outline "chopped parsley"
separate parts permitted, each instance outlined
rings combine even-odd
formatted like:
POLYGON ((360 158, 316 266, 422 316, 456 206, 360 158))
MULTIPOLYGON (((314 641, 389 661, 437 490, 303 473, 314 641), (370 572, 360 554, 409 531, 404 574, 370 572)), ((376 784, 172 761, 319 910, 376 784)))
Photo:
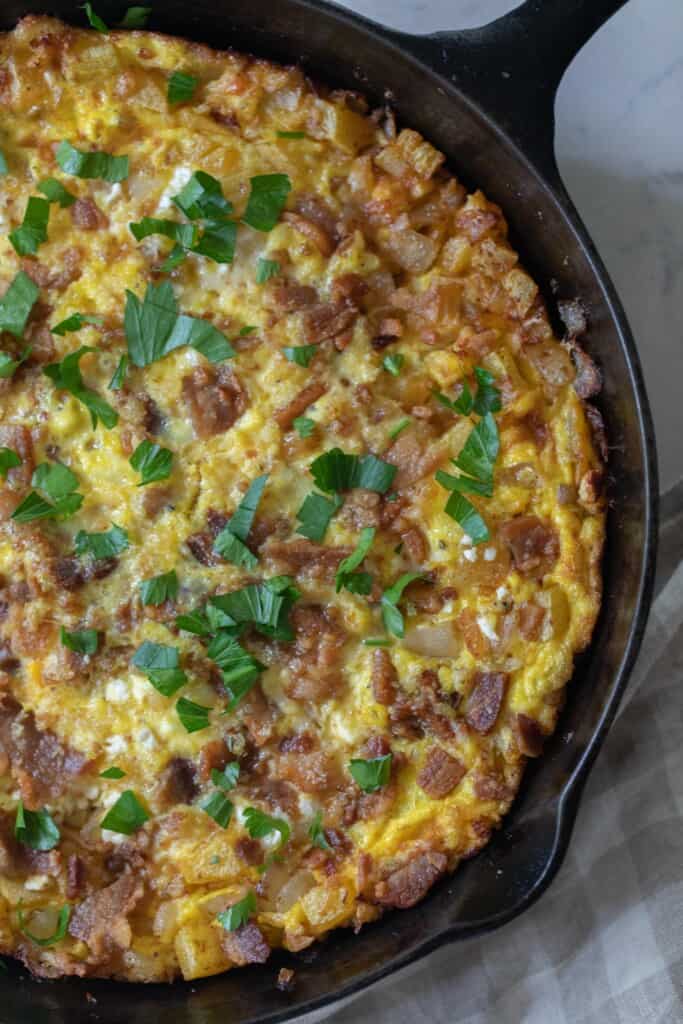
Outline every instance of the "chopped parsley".
POLYGON ((211 780, 217 787, 225 791, 229 791, 235 787, 239 778, 240 770, 238 762, 231 762, 222 770, 214 768, 211 771, 211 780))
POLYGON ((245 212, 242 219, 247 224, 258 231, 269 232, 274 228, 284 207, 291 188, 291 182, 287 174, 275 174, 256 175, 250 179, 250 192, 245 212))
POLYGON ((66 937, 68 924, 70 918, 71 908, 69 904, 64 904, 59 911, 55 930, 52 935, 45 937, 40 937, 30 932, 26 926, 22 907, 19 905, 17 912, 20 929, 24 935, 36 944, 43 948, 46 948, 54 945, 66 937))
POLYGON ((394 440, 410 425, 411 421, 409 417, 404 417, 390 430, 388 435, 391 440, 394 440))
POLYGON ((141 479, 137 486, 144 486, 151 483, 166 479, 170 476, 173 456, 172 452, 146 439, 139 444, 131 457, 129 461, 132 468, 141 473, 141 479))
POLYGON ((188 733, 192 733, 209 727, 209 715, 211 708, 198 704, 184 697, 180 697, 176 704, 176 710, 179 718, 182 724, 188 733))
POLYGON ((259 257, 257 262, 256 279, 256 284, 263 284, 273 277, 277 276, 281 269, 280 264, 277 260, 273 260, 261 257, 259 257))
POLYGON ((383 494, 390 488, 397 471, 397 467, 371 454, 360 456, 344 453, 340 448, 333 448, 317 457, 311 465, 310 470, 318 487, 326 493, 344 492, 354 488, 363 488, 383 494))
POLYGON ((349 772, 362 790, 367 793, 374 793, 387 784, 390 778, 392 762, 392 753, 383 756, 369 759, 352 759, 349 763, 349 772))
POLYGON ((126 835, 131 835, 136 831, 149 819, 149 815, 135 794, 132 790, 125 790, 109 810, 100 823, 100 828, 126 835))
POLYGON ((92 28, 101 33, 108 33, 109 29, 102 19, 94 12, 91 3, 87 2, 82 5, 82 7, 85 11, 89 23, 92 28))
POLYGON ((140 597, 143 605, 159 606, 167 600, 173 600, 178 594, 178 578, 174 569, 144 581, 140 585, 140 597))
POLYGON ((498 428, 491 412, 487 412, 470 433, 459 455, 451 462, 462 472, 457 477, 439 470, 435 479, 446 489, 452 491, 445 508, 446 513, 459 523, 474 545, 488 541, 490 534, 484 519, 472 503, 464 495, 470 493, 489 498, 493 492, 493 471, 500 445, 498 428))
POLYGON ((0 476, 5 480, 10 469, 15 468, 22 465, 22 459, 15 451, 7 447, 0 447, 0 476))
POLYGON ((362 644, 369 647, 386 647, 390 646, 394 643, 390 638, 384 637, 368 637, 363 639, 362 644))
POLYGON ((65 173, 84 179, 99 179, 111 183, 118 183, 128 178, 129 172, 129 156, 114 156, 103 152, 95 151, 89 152, 81 151, 72 146, 68 141, 64 140, 59 145, 56 152, 57 163, 65 173))
POLYGON ((336 575, 335 581, 337 594, 344 588, 352 593, 365 595, 369 594, 372 588, 372 577, 369 573, 356 571, 367 555, 372 545, 375 535, 375 527, 364 527, 361 532, 360 539, 354 552, 340 563, 336 575))
POLYGON ((434 392, 436 399, 447 408, 463 415, 469 415, 473 412, 482 417, 488 412, 495 413, 502 409, 501 392, 493 385, 494 377, 490 372, 480 367, 475 367, 474 372, 477 388, 474 397, 466 380, 462 382, 461 391, 457 399, 452 400, 440 392, 434 392))
POLYGON ((6 159, 2 151, 0 149, 0 176, 8 175, 9 171, 6 159))
POLYGON ((57 845, 60 839, 60 830, 46 809, 31 811, 24 807, 23 801, 19 800, 16 813, 14 831, 15 838, 24 845, 39 851, 49 851, 57 845))
POLYGON ((316 343, 311 345, 293 346, 289 346, 283 347, 282 352, 288 361, 295 363, 300 366, 307 368, 318 351, 319 347, 316 343))
POLYGON ((85 386, 80 369, 80 360, 86 354, 97 350, 89 346, 83 346, 66 356, 61 362, 45 366, 43 371, 53 382, 57 389, 67 391, 87 408, 90 413, 93 429, 101 421, 107 429, 112 429, 118 422, 118 413, 102 398, 93 390, 85 386))
POLYGON ((343 505, 343 499, 335 493, 331 499, 312 491, 304 500, 301 507, 296 514, 300 524, 297 528, 296 532, 316 542, 322 541, 331 520, 343 505))
POLYGON ((291 131, 286 131, 278 130, 276 133, 276 137, 284 139, 302 139, 306 137, 306 133, 303 131, 299 131, 295 130, 291 131))
POLYGON ((128 356, 124 353, 120 358, 114 373, 108 385, 108 390, 117 391, 122 388, 128 367, 128 356))
POLYGON ((87 629, 73 632, 69 632, 62 626, 60 629, 60 640, 62 645, 75 652, 84 655, 92 655, 96 653, 99 643, 99 635, 97 630, 93 629, 87 629))
POLYGON ((186 224, 171 220, 148 217, 144 217, 138 222, 129 222, 129 229, 138 242, 153 235, 161 235, 174 241, 184 248, 190 249, 195 245, 198 234, 198 228, 193 224, 186 224))
POLYGON ((222 220, 229 216, 233 211, 232 203, 223 196, 222 187, 219 181, 207 173, 196 170, 178 195, 173 198, 173 203, 191 220, 206 220, 211 221, 222 220))
POLYGON ((25 329, 30 313, 39 295, 39 289, 24 271, 19 271, 8 288, 0 302, 0 331, 7 331, 16 337, 21 338, 25 329))
POLYGON ((75 492, 79 484, 77 477, 66 467, 58 463, 44 463, 39 465, 33 473, 31 482, 32 486, 45 492, 54 504, 50 503, 32 490, 13 512, 11 518, 18 522, 24 523, 43 518, 68 518, 82 506, 83 496, 75 492))
POLYGON ((217 554, 236 565, 252 570, 257 566, 258 560, 245 544, 251 528, 256 511, 268 478, 268 473, 256 478, 250 485, 246 493, 229 521, 216 538, 213 549, 217 554))
MULTIPOLYGON (((81 329, 86 325, 101 326, 104 322, 102 317, 78 313, 74 313, 69 317, 59 323, 50 329, 52 333, 60 336, 64 336, 68 333, 77 331, 81 329)), ((94 349, 84 350, 87 351, 94 351, 94 349)))
POLYGON ((385 356, 383 360, 383 368, 393 376, 398 377, 404 364, 405 360, 404 355, 397 353, 393 353, 385 356))
POLYGON ((294 634, 288 618, 291 607, 300 595, 288 577, 275 577, 261 583, 249 585, 243 588, 211 598, 207 605, 207 611, 214 609, 224 613, 227 617, 226 625, 251 624, 262 634, 274 639, 288 641, 294 639, 294 634))
POLYGON ((133 666, 143 672, 151 683, 162 695, 170 697, 187 682, 187 677, 184 671, 180 668, 178 648, 145 640, 136 651, 131 662, 133 666))
POLYGON ((224 686, 231 698, 227 710, 232 711, 251 688, 265 667, 265 666, 244 649, 237 639, 224 630, 220 630, 207 647, 207 656, 217 664, 221 671, 224 686))
POLYGON ((172 73, 168 81, 167 92, 167 99, 170 104, 174 105, 188 101, 192 99, 199 83, 199 79, 191 75, 176 71, 172 73))
POLYGON ((226 931, 235 931, 248 923, 250 916, 256 911, 256 897, 251 889, 244 898, 217 915, 217 920, 226 931))
POLYGON ((37 190, 43 194, 50 203, 56 203, 63 209, 70 207, 76 202, 76 196, 69 192, 58 180, 53 177, 48 177, 37 184, 37 190))
POLYGON ((126 772, 117 766, 112 766, 99 773, 99 777, 114 780, 118 780, 126 776, 126 772))
POLYGON ((47 229, 49 219, 50 207, 49 201, 44 198, 33 196, 29 198, 21 226, 17 228, 9 234, 9 239, 17 254, 21 256, 35 255, 40 245, 47 241, 48 234, 47 229))
POLYGON ((234 808, 232 803, 223 793, 216 791, 207 797, 199 803, 199 807, 203 810, 223 829, 227 828, 231 818, 234 808))
POLYGON ((404 591, 409 584, 420 578, 422 574, 418 572, 409 572, 400 576, 398 580, 388 589, 383 594, 381 600, 381 609, 383 622, 387 632, 391 633, 398 637, 404 637, 404 623, 403 616, 398 606, 404 591))
POLYGON ((126 531, 113 524, 108 531, 91 533, 81 530, 75 535, 75 550, 78 555, 88 555, 97 560, 118 556, 129 547, 129 539, 126 531))
POLYGON ((177 303, 170 282, 166 281, 159 285, 149 284, 143 301, 128 290, 124 315, 124 324, 130 361, 136 366, 144 367, 168 355, 171 351, 184 345, 190 345, 214 362, 236 355, 227 338, 210 323, 202 319, 178 314, 177 303))
POLYGON ((314 816, 308 830, 308 836, 314 846, 327 851, 331 849, 330 845, 326 838, 322 822, 322 811, 318 810, 314 816))
POLYGON ((31 347, 29 345, 17 359, 4 352, 0 352, 0 379, 5 379, 11 377, 19 366, 27 359, 31 351, 31 347))
POLYGON ((278 832, 280 836, 279 847, 283 846, 288 840, 291 834, 291 828, 286 820, 271 816, 254 807, 246 807, 243 813, 245 827, 252 838, 262 838, 274 832, 278 832))
POLYGON ((293 427, 302 439, 308 438, 313 432, 316 426, 315 421, 307 417, 296 417, 293 421, 293 427))
POLYGON ((126 29, 137 29, 145 27, 152 11, 152 7, 134 6, 128 9, 118 27, 126 29))

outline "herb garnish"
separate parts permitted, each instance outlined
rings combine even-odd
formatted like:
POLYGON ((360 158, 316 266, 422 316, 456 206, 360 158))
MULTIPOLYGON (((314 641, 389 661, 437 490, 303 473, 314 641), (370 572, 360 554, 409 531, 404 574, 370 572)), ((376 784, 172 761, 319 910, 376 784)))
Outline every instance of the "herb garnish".
POLYGON ((322 541, 331 520, 343 505, 343 499, 335 493, 331 499, 312 491, 304 500, 301 507, 296 514, 300 524, 297 528, 296 532, 316 542, 322 541))
POLYGON ((203 810, 223 829, 227 828, 231 818, 234 807, 232 802, 221 792, 215 791, 199 803, 199 807, 203 810))
POLYGON ((256 284, 263 284, 273 277, 277 276, 281 270, 280 263, 276 260, 271 260, 260 256, 257 261, 256 280, 256 284))
POLYGON ((44 491, 55 504, 51 504, 32 490, 13 512, 11 518, 18 522, 24 523, 43 518, 68 518, 82 506, 83 496, 75 492, 79 484, 77 477, 66 467, 58 463, 50 464, 44 463, 39 465, 33 473, 31 482, 32 486, 44 491))
POLYGON ((227 931, 235 931, 247 924, 251 914, 255 912, 256 908, 256 898, 253 891, 250 890, 244 898, 217 915, 217 919, 222 926, 227 931))
POLYGON ((178 648, 145 640, 136 651, 132 659, 132 665, 144 673, 150 682, 162 695, 170 697, 187 682, 187 677, 184 671, 179 667, 179 653, 178 648))
POLYGON ((50 202, 44 198, 32 196, 28 200, 22 224, 9 234, 9 240, 19 256, 35 255, 40 245, 47 241, 47 231, 50 209, 50 202))
POLYGON ((369 759, 352 759, 349 763, 349 772, 362 790, 367 793, 372 793, 377 791, 385 785, 390 780, 392 761, 392 753, 383 756, 369 759))
POLYGON ((128 532, 113 524, 109 531, 88 533, 82 530, 77 533, 74 540, 76 553, 80 555, 90 555, 96 560, 114 557, 119 555, 129 547, 128 532))
POLYGON ((29 357, 31 350, 31 346, 28 346, 21 354, 18 358, 14 359, 8 353, 0 352, 0 379, 6 379, 12 376, 16 370, 29 357))
POLYGON ((284 207, 291 188, 291 181, 287 175, 275 173, 255 176, 250 179, 250 193, 243 219, 244 223, 259 231, 268 232, 274 228, 284 207))
POLYGON ((7 331, 16 337, 21 338, 31 311, 39 295, 39 289, 24 271, 19 271, 0 301, 0 331, 7 331))
POLYGON ((265 666, 244 649, 237 639, 224 630, 219 630, 207 648, 207 656, 217 664, 221 671, 223 684, 231 699, 226 711, 233 711, 243 697, 249 692, 265 666))
MULTIPOLYGON (((59 336, 64 336, 68 333, 78 331, 87 325, 100 326, 104 323, 103 317, 75 313, 70 316, 53 327, 50 328, 50 332, 59 336)), ((87 351, 94 351, 94 349, 84 350, 87 351)))
POLYGON ((199 83, 199 79, 191 75, 176 71, 172 73, 168 81, 167 94, 168 101, 172 106, 181 103, 191 100, 199 83))
POLYGON ((321 849, 328 851, 331 849, 330 845, 325 836, 325 831, 322 824, 322 811, 318 810, 314 816, 308 830, 308 835, 313 845, 321 849))
MULTIPOLYGON (((97 426, 100 419, 107 429, 112 429, 118 422, 118 413, 102 398, 93 390, 85 386, 79 364, 82 357, 86 354, 97 350, 89 346, 83 346, 66 356, 61 362, 45 366, 43 371, 53 382, 58 390, 65 390, 70 393, 89 410, 93 428, 97 426)), ((65 330, 64 324, 58 326, 65 330)), ((74 321, 76 316, 69 319, 74 321)))
POLYGON ((22 800, 19 800, 16 813, 14 832, 15 838, 24 845, 38 851, 49 851, 57 845, 60 839, 60 831, 47 810, 32 811, 25 808, 22 800))
POLYGON ((137 830, 149 819, 149 815, 132 790, 126 790, 119 797, 101 821, 100 828, 126 835, 130 835, 137 830))
POLYGON ((0 447, 0 476, 5 480, 10 469, 15 468, 22 465, 22 459, 15 451, 7 447, 0 447))
POLYGON ((296 417, 293 421, 293 427, 302 439, 308 438, 313 432, 316 425, 315 421, 307 417, 296 417))
POLYGON ((262 838, 274 832, 278 832, 280 836, 278 847, 283 846, 288 840, 291 834, 291 828, 286 820, 271 816, 254 807, 246 807, 243 813, 245 827, 252 838, 262 838))
POLYGON ((343 492, 355 488, 363 488, 383 494, 390 488, 397 471, 397 467, 371 454, 360 456, 344 453, 340 448, 334 448, 317 457, 311 465, 310 470, 317 485, 322 491, 329 493, 343 492))
POLYGON ((319 347, 316 343, 311 345, 293 346, 287 346, 282 348, 282 352, 288 361, 295 363, 300 366, 307 368, 318 351, 319 347))
POLYGON ((119 28, 132 29, 137 29, 145 27, 148 19, 152 11, 152 7, 134 6, 128 9, 122 20, 119 24, 119 28))
POLYGON ((409 572, 400 576, 398 580, 382 594, 381 603, 382 618, 386 630, 398 637, 404 637, 404 623, 403 616, 398 607, 399 602, 406 587, 414 581, 420 578, 422 574, 417 572, 409 572))
POLYGON ((437 482, 452 493, 445 507, 446 513, 458 522, 475 546, 489 540, 490 534, 484 519, 475 507, 464 495, 470 493, 489 498, 493 492, 493 470, 500 446, 498 429, 491 412, 487 412, 470 433, 458 457, 451 461, 462 473, 457 477, 439 470, 436 475, 437 482))
POLYGON ((176 710, 179 718, 182 724, 188 733, 192 733, 209 727, 209 715, 211 708, 196 703, 184 697, 180 697, 176 704, 176 710))
POLYGON ((383 363, 383 368, 393 376, 398 377, 405 361, 404 355, 397 353, 393 353, 385 356, 383 363))
POLYGON ((0 149, 0 176, 8 175, 9 171, 6 159, 2 151, 0 149))
POLYGON ((215 768, 211 769, 211 779, 214 784, 224 791, 229 791, 236 786, 240 772, 239 762, 230 762, 222 771, 215 768))
POLYGON ((354 552, 340 563, 335 578, 336 590, 337 594, 344 588, 352 593, 366 595, 370 593, 373 581, 370 573, 356 571, 367 555, 372 545, 376 530, 372 527, 364 527, 361 532, 360 539, 354 552))
POLYGON ((87 2, 81 5, 85 12, 91 27, 101 33, 107 34, 110 31, 104 21, 94 12, 90 2, 87 2))
POLYGON ((124 353, 120 358, 114 373, 108 385, 108 390, 117 391, 122 388, 128 367, 128 356, 124 353))
POLYGON ((62 626, 60 629, 60 640, 62 645, 75 652, 84 655, 93 655, 97 650, 99 642, 99 635, 97 630, 93 629, 87 629, 73 632, 69 632, 62 626))
POLYGON ((256 584, 250 584, 243 588, 211 598, 207 604, 207 612, 214 609, 225 614, 226 618, 225 625, 251 624, 261 633, 274 639, 288 641, 295 638, 288 616, 292 605, 300 595, 289 577, 281 576, 256 584))
POLYGON ((493 386, 494 376, 490 372, 480 367, 474 367, 474 374, 477 384, 476 394, 473 396, 466 380, 462 382, 461 392, 457 399, 452 400, 442 393, 435 391, 434 395, 441 404, 453 411, 464 415, 468 415, 473 412, 480 416, 485 416, 487 412, 495 413, 501 410, 502 406, 500 390, 493 386))
POLYGON ((184 248, 190 249, 195 245, 198 234, 198 228, 192 224, 186 224, 171 220, 148 217, 144 217, 138 222, 129 222, 129 229, 138 242, 152 235, 161 235, 174 241, 184 248))
POLYGON ((127 179, 129 172, 129 156, 114 156, 103 152, 95 151, 89 152, 81 151, 72 146, 68 141, 64 140, 60 144, 56 152, 57 163, 64 172, 83 179, 99 179, 111 183, 117 183, 127 179))
POLYGON ((391 440, 394 440, 410 425, 411 421, 409 417, 404 417, 390 430, 388 435, 391 440))
POLYGON ((41 192, 47 199, 51 203, 56 203, 62 208, 68 208, 76 202, 76 196, 69 192, 58 180, 53 177, 48 177, 37 184, 37 190, 41 192))
POLYGON ((199 351, 213 363, 236 355, 226 337, 211 324, 202 319, 178 314, 177 304, 170 281, 166 281, 159 285, 148 285, 143 302, 131 292, 127 291, 124 321, 129 356, 135 366, 144 367, 164 357, 175 349, 187 344, 199 351))
POLYGON ((37 936, 28 930, 25 924, 25 919, 22 908, 20 903, 17 912, 20 929, 23 934, 36 944, 43 948, 50 947, 65 938, 70 917, 71 909, 70 904, 64 904, 59 911, 55 932, 50 936, 43 938, 37 936))
POLYGON ((302 139, 306 137, 306 133, 303 131, 294 130, 292 131, 288 131, 278 130, 275 135, 279 138, 288 139, 302 139))
POLYGON ((120 779, 126 776, 126 772, 117 766, 112 766, 99 773, 99 777, 107 779, 116 780, 120 779))
POLYGON ((141 479, 137 486, 144 486, 151 483, 166 479, 170 476, 173 456, 171 451, 145 439, 138 446, 129 460, 130 466, 141 474, 141 479))
POLYGON ((172 600, 177 596, 178 588, 178 578, 174 569, 168 572, 143 581, 140 585, 140 595, 143 606, 159 606, 167 600, 172 600))
POLYGON ((258 559, 245 544, 252 525, 255 513, 263 492, 269 474, 265 474, 258 477, 252 482, 231 518, 215 539, 213 550, 219 555, 233 564, 253 570, 258 563, 258 559))

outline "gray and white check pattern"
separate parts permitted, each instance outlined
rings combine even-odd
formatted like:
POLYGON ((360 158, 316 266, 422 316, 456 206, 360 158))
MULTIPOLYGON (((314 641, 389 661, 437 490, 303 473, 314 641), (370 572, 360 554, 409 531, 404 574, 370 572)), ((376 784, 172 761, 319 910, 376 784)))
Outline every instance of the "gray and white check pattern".
POLYGON ((641 655, 619 716, 610 733, 587 785, 566 861, 547 893, 525 914, 493 934, 444 949, 351 1002, 327 1019, 330 1024, 682 1024, 683 1012, 683 482, 663 499, 661 541, 656 598, 641 655))

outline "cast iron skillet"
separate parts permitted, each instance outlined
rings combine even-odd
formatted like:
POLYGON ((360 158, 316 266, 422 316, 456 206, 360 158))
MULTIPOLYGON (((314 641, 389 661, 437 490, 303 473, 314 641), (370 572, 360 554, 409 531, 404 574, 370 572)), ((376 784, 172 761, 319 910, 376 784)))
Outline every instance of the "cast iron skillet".
MULTIPOLYGON (((3 986, 1 1019, 7 1024, 79 1024, 88 1020, 108 1024, 213 1024, 278 1021, 333 1003, 443 944, 499 927, 529 906, 553 879, 566 850, 584 781, 615 713, 642 636, 651 593, 656 544, 657 492, 655 441, 637 353, 624 313, 602 264, 560 180, 553 153, 554 94, 564 71, 579 48, 625 0, 532 0, 483 29, 421 37, 391 31, 318 0, 165 0, 157 4, 150 27, 223 47, 231 46, 287 62, 300 62, 321 81, 366 92, 375 102, 390 101, 405 125, 416 128, 446 153, 451 166, 466 184, 479 186, 502 207, 511 226, 513 244, 549 299, 581 297, 591 317, 587 348, 604 369, 605 387, 599 402, 609 433, 611 493, 603 611, 589 652, 579 661, 560 726, 540 762, 532 763, 511 814, 484 852, 438 886, 423 903, 409 911, 390 913, 355 937, 346 929, 298 958, 275 954, 268 964, 189 984, 147 986, 71 980, 37 984, 14 966, 3 986), (290 995, 273 987, 279 964, 295 966, 296 986, 290 995), (85 1002, 86 989, 98 1002, 85 1002)), ((3 0, 0 29, 8 29, 27 12, 53 13, 82 25, 80 0, 3 0)), ((111 24, 120 18, 127 0, 96 0, 97 11, 111 24)))

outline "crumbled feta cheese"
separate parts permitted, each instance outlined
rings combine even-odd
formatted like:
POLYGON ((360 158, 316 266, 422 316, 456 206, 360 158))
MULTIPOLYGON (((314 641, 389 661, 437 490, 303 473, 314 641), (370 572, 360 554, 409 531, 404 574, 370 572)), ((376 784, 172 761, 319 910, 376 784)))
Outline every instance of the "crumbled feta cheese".
POLYGON ((495 559, 497 552, 495 547, 487 547, 483 553, 484 559, 487 561, 492 561, 495 559))
POLYGON ((507 588, 501 585, 497 588, 496 592, 496 596, 500 601, 510 596, 507 588))
POLYGON ((463 551, 463 556, 467 561, 472 562, 477 561, 477 552, 475 548, 470 548, 463 551))
POLYGON ((490 620, 484 615, 477 616, 477 624, 482 633, 490 640, 494 642, 498 640, 498 636, 490 620))
POLYGON ((471 545, 471 539, 469 535, 464 532, 460 539, 460 545, 467 546, 471 545))
POLYGON ((157 745, 157 739, 148 727, 144 727, 137 733, 137 741, 149 749, 154 749, 157 745))
POLYGON ((118 678, 114 678, 108 682, 105 691, 105 699, 111 703, 125 703, 129 698, 129 687, 126 681, 118 678))
POLYGON ((105 746, 106 752, 109 757, 113 757, 126 752, 128 744, 125 738, 119 734, 112 734, 105 742, 105 746))
POLYGON ((30 891, 39 891, 45 889, 50 883, 49 875, 41 874, 39 875, 32 875, 27 878, 24 884, 26 889, 30 891))
POLYGON ((158 205, 158 211, 162 212, 172 208, 172 200, 188 182, 192 176, 193 170, 183 165, 176 167, 167 187, 161 196, 158 205))

